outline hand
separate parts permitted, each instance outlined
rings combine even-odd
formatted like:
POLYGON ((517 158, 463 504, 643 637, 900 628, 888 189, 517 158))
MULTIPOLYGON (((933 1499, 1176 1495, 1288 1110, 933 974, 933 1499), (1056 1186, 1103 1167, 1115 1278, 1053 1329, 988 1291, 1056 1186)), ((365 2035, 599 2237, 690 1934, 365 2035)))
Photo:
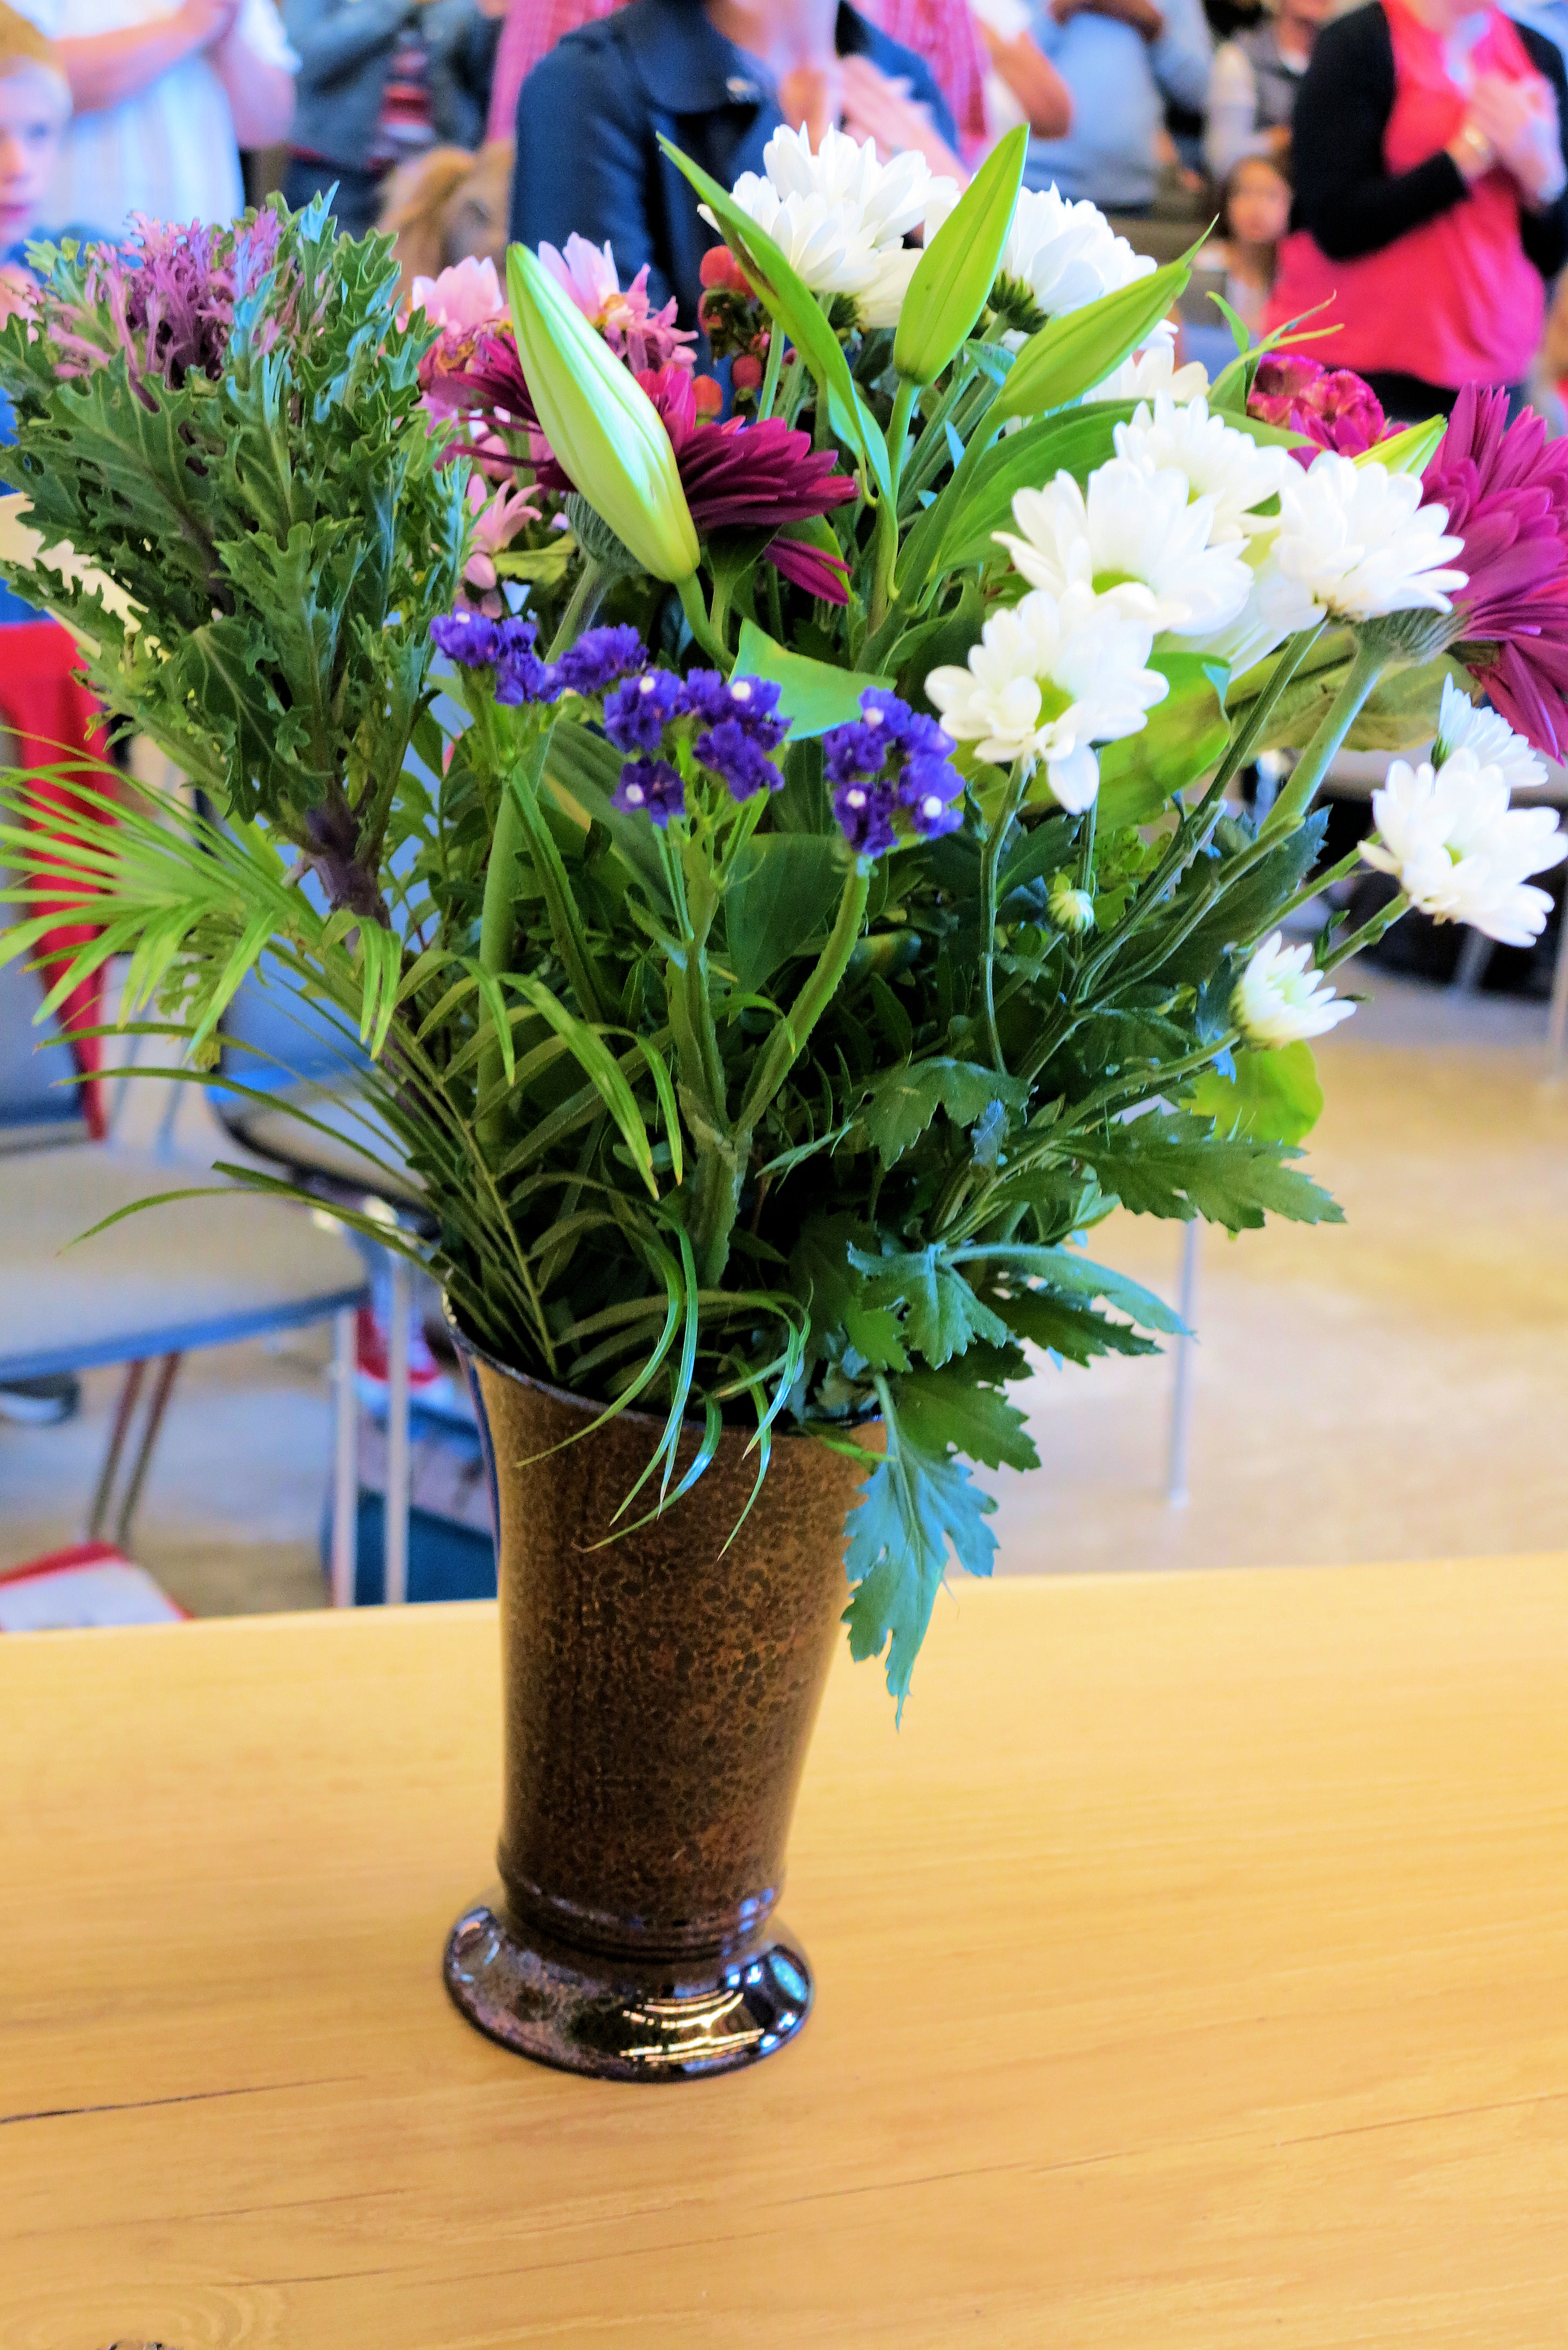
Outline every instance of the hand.
POLYGON ((1562 192, 1565 178, 1555 99, 1548 85, 1537 76, 1520 83, 1488 74, 1478 78, 1471 99, 1469 119, 1512 177, 1528 203, 1540 205, 1552 201, 1562 192))
POLYGON ((844 82, 840 64, 836 58, 824 66, 804 66, 781 78, 778 87, 779 104, 786 124, 794 130, 805 123, 813 151, 819 147, 825 130, 838 123, 844 106, 844 82))
POLYGON ((202 51, 220 45, 232 30, 238 15, 239 0, 185 0, 178 14, 178 21, 189 39, 192 51, 202 51))
POLYGON ((937 132, 928 107, 912 98, 909 81, 887 76, 865 56, 854 55, 841 60, 844 127, 857 137, 873 139, 884 161, 905 149, 922 152, 933 172, 965 184, 968 178, 960 161, 937 132))

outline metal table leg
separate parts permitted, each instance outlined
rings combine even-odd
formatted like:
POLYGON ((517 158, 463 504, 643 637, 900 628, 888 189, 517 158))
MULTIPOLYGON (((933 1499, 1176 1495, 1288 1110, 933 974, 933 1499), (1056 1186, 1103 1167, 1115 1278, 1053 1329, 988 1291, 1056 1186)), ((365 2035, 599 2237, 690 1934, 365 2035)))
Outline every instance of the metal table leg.
POLYGON ((388 1436, 383 1544, 385 1605, 403 1605, 407 1598, 410 1461, 409 1416, 410 1329, 412 1295, 411 1272, 401 1254, 391 1257, 390 1326, 389 1338, 388 1436))
POLYGON ((334 1607, 351 1607, 355 1604, 357 1578, 358 1474, 357 1310, 351 1307, 337 1312, 335 1318, 335 1436, 331 1564, 331 1597, 334 1607))
POLYGON ((1185 1225, 1179 1284, 1179 1313, 1187 1331, 1174 1342, 1174 1379, 1168 1443, 1166 1497, 1170 1507, 1184 1507, 1189 1499, 1189 1476, 1195 1384, 1195 1338, 1192 1335, 1200 1248, 1201 1219, 1195 1217, 1185 1225))

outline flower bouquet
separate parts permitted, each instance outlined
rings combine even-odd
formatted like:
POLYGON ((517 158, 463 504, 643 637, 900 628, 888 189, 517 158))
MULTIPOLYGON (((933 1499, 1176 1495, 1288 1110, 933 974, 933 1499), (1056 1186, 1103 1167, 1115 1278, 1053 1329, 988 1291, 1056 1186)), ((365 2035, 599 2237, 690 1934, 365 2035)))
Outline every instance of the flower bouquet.
POLYGON ((780 131, 761 176, 723 190, 672 150, 715 226, 701 325, 727 394, 669 312, 581 240, 446 273, 400 323, 386 242, 333 241, 323 213, 264 212, 220 233, 145 226, 128 252, 54 253, 32 313, 0 335, 18 442, 0 463, 44 531, 124 589, 127 621, 61 556, 23 584, 78 631, 96 691, 200 787, 201 813, 138 789, 78 788, 80 825, 42 859, 26 834, 27 777, 0 785, 12 899, 73 887, 100 926, 54 991, 129 950, 125 1010, 183 1041, 192 1082, 206 1081, 227 1005, 252 974, 339 1042, 370 1190, 414 1187, 419 1215, 366 1228, 436 1274, 483 1399, 497 1466, 509 1686, 505 1896, 459 1926, 448 1981, 484 2029, 553 2061, 625 2074, 720 2070, 787 2039, 810 1996, 800 1954, 768 1935, 793 1792, 838 1619, 901 1703, 948 1564, 989 1572, 991 1501, 971 1471, 1036 1465, 1011 1387, 1041 1351, 1066 1363, 1149 1350, 1176 1317, 1085 1245, 1112 1208, 1242 1228, 1339 1214, 1296 1161, 1320 1101, 1309 1042, 1351 1012, 1331 974, 1409 905, 1512 939, 1541 931, 1556 820, 1508 804, 1568 725, 1568 461, 1491 395, 1465 393, 1453 421, 1387 437, 1366 387, 1298 356, 1244 348, 1215 384, 1176 362, 1168 318, 1188 271, 1138 259, 1092 207, 1020 189, 1023 132, 1002 142, 961 196, 915 158, 780 131), (1314 795, 1343 743, 1415 748, 1430 757, 1391 765, 1366 857, 1393 885, 1375 920, 1285 944, 1286 931, 1357 858, 1324 869, 1314 795), (1261 822, 1237 789, 1260 753, 1300 752, 1261 822))

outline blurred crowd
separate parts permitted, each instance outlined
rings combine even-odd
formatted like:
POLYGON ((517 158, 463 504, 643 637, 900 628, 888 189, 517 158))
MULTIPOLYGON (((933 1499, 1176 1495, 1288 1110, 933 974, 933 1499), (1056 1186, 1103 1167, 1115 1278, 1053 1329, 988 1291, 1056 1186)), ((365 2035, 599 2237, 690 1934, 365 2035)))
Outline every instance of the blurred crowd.
POLYGON ((1208 235, 1181 318, 1191 356, 1222 364, 1233 338, 1314 310, 1336 328, 1329 357, 1371 380, 1390 417, 1428 415, 1475 379, 1545 397, 1568 366, 1568 312, 1552 316, 1550 293, 1567 255, 1568 0, 1366 0, 1346 11, 1331 0, 865 0, 858 9, 826 0, 24 0, 0 11, 0 297, 39 232, 115 235, 133 215, 217 222, 274 186, 296 205, 328 189, 341 227, 394 233, 409 282, 469 254, 499 255, 509 237, 607 244, 623 285, 647 262, 649 298, 695 328, 710 231, 659 143, 668 137, 725 184, 761 166, 763 145, 781 122, 923 154, 933 170, 961 182, 1004 130, 1028 124, 1027 184, 1097 205, 1137 249, 1169 260, 1208 235))

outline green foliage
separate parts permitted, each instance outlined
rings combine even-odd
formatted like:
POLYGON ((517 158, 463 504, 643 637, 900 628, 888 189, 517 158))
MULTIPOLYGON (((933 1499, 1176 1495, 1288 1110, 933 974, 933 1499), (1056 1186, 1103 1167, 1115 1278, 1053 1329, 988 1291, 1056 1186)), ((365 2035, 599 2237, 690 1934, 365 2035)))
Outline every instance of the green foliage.
POLYGON ((1194 1111, 1212 1118, 1217 1135, 1295 1146, 1306 1139, 1322 1113, 1324 1099, 1309 1044, 1299 1042, 1271 1052, 1237 1048, 1229 1073, 1217 1066, 1202 1072, 1190 1087, 1188 1098, 1194 1111))

